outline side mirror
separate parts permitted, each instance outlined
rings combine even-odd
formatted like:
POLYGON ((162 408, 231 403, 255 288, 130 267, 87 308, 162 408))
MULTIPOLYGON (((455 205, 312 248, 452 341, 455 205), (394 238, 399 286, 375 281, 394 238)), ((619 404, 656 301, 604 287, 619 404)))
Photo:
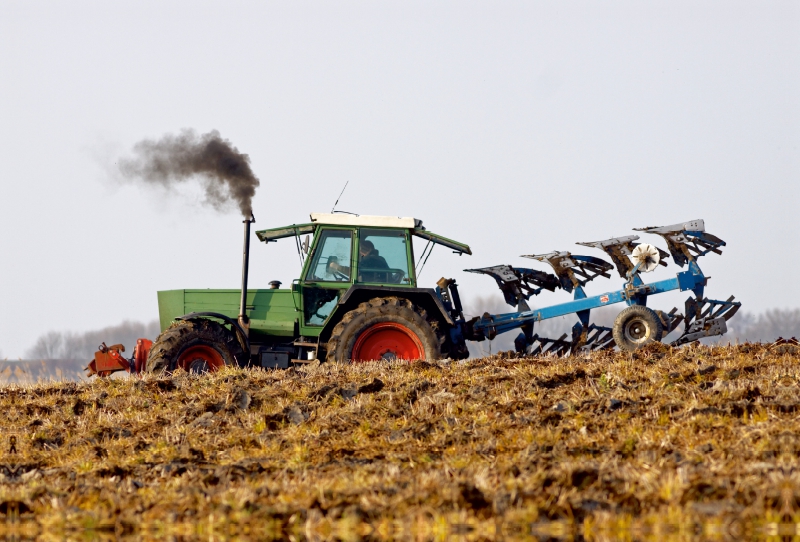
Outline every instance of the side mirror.
POLYGON ((310 243, 310 238, 307 234, 302 245, 302 251, 307 255, 309 251, 310 243))

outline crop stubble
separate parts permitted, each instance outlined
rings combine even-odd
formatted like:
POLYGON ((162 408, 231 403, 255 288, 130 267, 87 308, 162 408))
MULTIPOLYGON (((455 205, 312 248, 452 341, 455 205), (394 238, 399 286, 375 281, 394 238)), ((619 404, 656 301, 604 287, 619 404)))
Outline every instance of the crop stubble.
POLYGON ((40 530, 88 528, 133 532, 150 529, 259 531, 260 536, 365 536, 384 538, 425 535, 446 530, 469 533, 529 533, 530 525, 559 524, 585 531, 637 527, 649 532, 661 525, 716 525, 733 532, 799 524, 800 476, 797 463, 799 447, 798 347, 754 345, 671 349, 658 343, 634 354, 607 352, 560 358, 515 358, 500 356, 465 362, 326 365, 285 371, 235 370, 200 376, 178 373, 169 378, 100 379, 87 383, 48 383, 0 388, 0 409, 6 413, 0 464, 0 517, 14 504, 19 521, 40 530))

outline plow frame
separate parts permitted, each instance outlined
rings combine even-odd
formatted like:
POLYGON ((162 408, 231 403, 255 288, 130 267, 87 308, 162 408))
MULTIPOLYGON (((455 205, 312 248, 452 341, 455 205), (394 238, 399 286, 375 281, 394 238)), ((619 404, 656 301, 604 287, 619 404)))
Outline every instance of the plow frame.
MULTIPOLYGON (((690 291, 695 295, 686 300, 686 315, 676 314, 677 308, 668 313, 658 311, 664 327, 664 337, 685 321, 685 332, 672 345, 686 344, 704 337, 724 334, 727 330, 725 323, 742 305, 731 297, 725 301, 703 298, 707 280, 696 260, 710 251, 720 255, 725 242, 705 232, 702 219, 671 226, 643 228, 637 230, 659 235, 665 238, 674 262, 681 267, 688 264, 688 270, 679 272, 672 278, 646 283, 640 277, 642 262, 633 264, 627 257, 638 243, 633 242, 639 236, 631 236, 590 243, 577 244, 599 248, 611 256, 621 276, 626 279, 623 288, 588 297, 583 286, 598 276, 608 277, 607 271, 615 267, 601 259, 562 252, 527 257, 550 263, 558 276, 522 268, 507 266, 464 270, 493 276, 509 304, 517 306, 518 311, 499 314, 484 313, 481 317, 472 320, 466 335, 473 340, 493 339, 499 334, 518 329, 522 331, 515 341, 516 351, 532 353, 563 353, 582 349, 595 350, 614 346, 610 328, 589 323, 591 310, 624 302, 629 305, 647 306, 647 297, 672 291, 690 291), (524 288, 533 273, 550 276, 559 282, 562 289, 573 292, 573 300, 543 308, 529 309, 527 300, 543 289, 524 288), (558 339, 541 338, 533 333, 535 323, 575 313, 579 320, 572 328, 572 341, 564 334, 558 339), (587 264, 592 266, 587 276, 587 264)), ((547 284, 545 277, 536 276, 536 285, 547 284)), ((668 256, 667 252, 657 249, 662 258, 668 256)))
MULTIPOLYGON (((574 300, 540 309, 494 315, 484 315, 473 326, 473 330, 483 332, 488 337, 516 329, 529 322, 537 322, 575 313, 587 325, 590 310, 623 302, 630 306, 636 304, 646 306, 646 301, 649 296, 676 290, 694 292, 698 298, 702 298, 706 279, 696 262, 690 262, 689 271, 678 273, 676 277, 647 284, 643 282, 638 273, 634 274, 631 280, 622 289, 588 297, 580 284, 574 290, 574 300)), ((718 304, 734 304, 729 302, 708 300, 718 304)))

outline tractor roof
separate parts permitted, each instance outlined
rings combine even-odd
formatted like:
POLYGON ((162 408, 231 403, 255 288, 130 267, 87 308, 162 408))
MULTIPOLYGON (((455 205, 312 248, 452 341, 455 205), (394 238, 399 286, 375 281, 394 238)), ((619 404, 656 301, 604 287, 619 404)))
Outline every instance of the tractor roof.
POLYGON ((359 215, 340 213, 310 213, 311 222, 257 231, 256 235, 261 241, 268 242, 283 238, 313 233, 318 225, 326 225, 366 227, 401 228, 411 230, 412 234, 436 244, 440 244, 460 253, 472 254, 469 246, 426 230, 422 224, 422 220, 410 217, 403 217, 359 215))
POLYGON ((418 228, 425 229, 422 225, 422 220, 409 217, 375 216, 373 215, 358 215, 346 213, 311 213, 310 218, 312 223, 332 225, 355 226, 390 227, 401 228, 418 228))

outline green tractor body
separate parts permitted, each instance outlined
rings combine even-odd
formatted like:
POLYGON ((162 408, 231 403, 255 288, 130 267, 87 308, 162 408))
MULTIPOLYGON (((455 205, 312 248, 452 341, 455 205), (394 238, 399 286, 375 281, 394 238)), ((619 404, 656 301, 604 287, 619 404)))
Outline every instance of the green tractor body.
MULTIPOLYGON (((250 321, 250 342, 268 341, 272 338, 294 337, 297 330, 298 318, 295 301, 291 289, 249 289, 247 296, 247 310, 250 321)), ((158 291, 159 316, 162 331, 166 330, 178 317, 191 313, 208 312, 219 313, 233 320, 237 319, 239 312, 240 289, 212 290, 208 289, 158 291)))
MULTIPOLYGON (((188 289, 157 292, 162 333, 153 350, 177 323, 209 319, 226 329, 242 347, 237 357, 237 364, 285 368, 288 364, 318 359, 344 361, 368 356, 393 359, 409 352, 422 359, 441 356, 464 357, 467 352, 463 340, 450 336, 457 319, 463 319, 454 280, 444 280, 435 288, 418 288, 412 236, 423 238, 429 251, 436 245, 443 245, 460 254, 471 254, 469 246, 427 231, 418 219, 340 214, 311 214, 311 222, 255 232, 265 244, 291 237, 305 256, 301 276, 287 288, 281 289, 276 281, 267 289, 247 289, 244 315, 241 309, 241 289, 188 289), (371 320, 357 330, 336 329, 343 320, 353 320, 360 309, 359 318, 371 320), (346 334, 352 344, 343 346, 337 342, 338 334, 346 334), (435 335, 437 344, 429 345, 435 335), (455 292, 455 305, 450 292, 455 292), (365 339, 363 332, 371 328, 365 339)), ((194 367, 211 368, 225 361, 223 356, 218 360, 208 360, 194 367)), ((176 360, 163 359, 154 364, 164 368, 174 368, 176 360)), ((177 356, 178 345, 161 356, 177 356)), ((179 365, 189 368, 195 360, 184 359, 179 365)))

